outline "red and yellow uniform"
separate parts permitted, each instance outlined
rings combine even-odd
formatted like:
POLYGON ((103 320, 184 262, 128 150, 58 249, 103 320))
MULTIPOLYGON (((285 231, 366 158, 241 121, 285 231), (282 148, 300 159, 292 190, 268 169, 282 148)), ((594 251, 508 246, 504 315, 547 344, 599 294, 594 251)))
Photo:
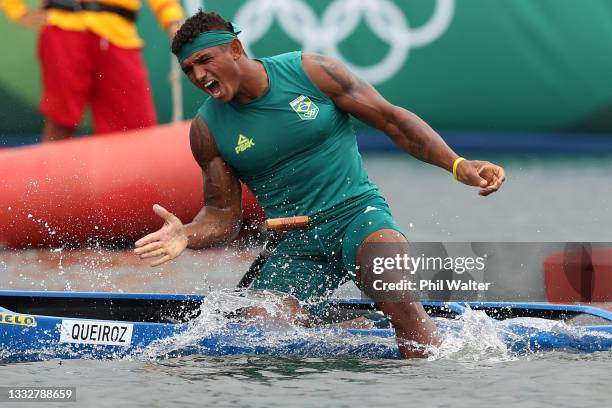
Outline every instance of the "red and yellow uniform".
MULTIPOLYGON (((40 33, 38 53, 42 68, 43 92, 40 108, 44 115, 59 125, 76 128, 80 122, 85 106, 91 104, 96 134, 155 125, 156 119, 148 78, 140 50, 144 43, 138 35, 134 19, 140 7, 140 0, 53 1, 48 0, 47 23, 40 33)), ((184 14, 178 0, 146 0, 165 31, 171 24, 183 20, 184 14)), ((29 10, 22 0, 0 0, 0 6, 11 20, 16 21, 29 10)))

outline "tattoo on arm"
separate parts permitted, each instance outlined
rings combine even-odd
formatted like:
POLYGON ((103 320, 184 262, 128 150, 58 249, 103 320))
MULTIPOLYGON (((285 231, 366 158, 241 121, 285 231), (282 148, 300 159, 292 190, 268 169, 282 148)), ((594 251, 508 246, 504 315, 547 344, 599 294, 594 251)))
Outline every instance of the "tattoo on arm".
POLYGON ((240 183, 232 168, 221 158, 211 133, 208 127, 199 114, 193 121, 191 126, 190 137, 191 147, 193 155, 203 171, 204 189, 204 197, 205 203, 209 206, 213 206, 222 209, 230 209, 235 208, 238 200, 237 196, 241 190, 240 183))
POLYGON ((211 159, 218 154, 214 141, 207 126, 199 115, 197 115, 192 122, 190 129, 190 143, 193 156, 196 161, 201 168, 205 169, 211 159))
POLYGON ((364 80, 354 75, 338 62, 328 57, 320 55, 315 55, 315 61, 327 74, 333 80, 339 85, 341 90, 346 94, 353 96, 363 88, 363 87, 369 85, 364 80))
POLYGON ((402 134, 408 135, 412 136, 404 138, 409 146, 409 151, 417 158, 426 162, 431 162, 432 156, 435 149, 435 139, 425 136, 426 130, 420 125, 410 118, 406 118, 401 122, 400 122, 398 127, 402 134))
POLYGON ((394 118, 389 120, 383 130, 402 148, 418 159, 447 169, 452 166, 452 162, 457 156, 448 146, 437 132, 436 132, 423 120, 413 113, 398 107, 394 118))
POLYGON ((241 185, 233 171, 223 160, 220 156, 209 129, 201 117, 197 116, 192 122, 190 133, 190 139, 192 154, 203 171, 204 189, 204 199, 205 205, 196 216, 192 222, 186 226, 190 248, 201 248, 223 242, 233 238, 239 232, 242 218, 241 195, 241 185))
POLYGON ((332 58, 315 54, 302 54, 312 68, 312 73, 321 89, 342 109, 366 123, 387 133, 397 145, 412 155, 421 160, 447 169, 452 166, 452 162, 457 156, 447 145, 437 132, 415 114, 388 102, 374 87, 364 80, 353 74, 341 63, 332 58))

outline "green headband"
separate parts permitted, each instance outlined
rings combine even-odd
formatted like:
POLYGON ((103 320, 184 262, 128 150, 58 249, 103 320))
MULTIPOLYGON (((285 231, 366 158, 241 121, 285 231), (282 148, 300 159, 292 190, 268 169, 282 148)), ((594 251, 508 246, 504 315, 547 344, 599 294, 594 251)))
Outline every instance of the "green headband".
POLYGON ((182 65, 183 61, 195 53, 204 49, 230 43, 234 40, 241 31, 239 27, 233 23, 229 23, 233 31, 220 30, 208 31, 202 33, 195 39, 183 45, 176 55, 180 65, 182 65))

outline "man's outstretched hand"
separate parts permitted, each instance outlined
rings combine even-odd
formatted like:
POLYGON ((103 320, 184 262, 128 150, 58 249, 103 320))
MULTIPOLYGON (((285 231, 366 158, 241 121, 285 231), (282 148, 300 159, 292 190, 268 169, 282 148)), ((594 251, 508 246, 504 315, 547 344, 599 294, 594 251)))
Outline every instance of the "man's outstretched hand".
POLYGON ((459 163, 457 167, 457 180, 468 185, 480 187, 479 194, 483 196, 486 196, 497 191, 505 180, 505 173, 503 168, 487 161, 471 160, 464 160, 459 163))
POLYGON ((167 262, 179 256, 187 247, 188 241, 183 223, 174 215, 158 204, 153 205, 153 211, 164 220, 164 225, 157 231, 147 235, 136 242, 134 252, 143 259, 148 258, 157 258, 151 264, 151 266, 157 266, 167 262))

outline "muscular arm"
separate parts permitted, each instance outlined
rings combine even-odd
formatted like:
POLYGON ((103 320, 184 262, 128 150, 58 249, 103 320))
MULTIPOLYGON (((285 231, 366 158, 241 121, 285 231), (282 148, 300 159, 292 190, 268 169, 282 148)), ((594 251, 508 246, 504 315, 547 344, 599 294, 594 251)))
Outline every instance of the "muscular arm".
POLYGON ((407 110, 390 103, 378 93, 376 89, 365 81, 352 74, 347 68, 335 59, 321 55, 309 54, 303 54, 302 59, 305 71, 319 89, 331 98, 338 107, 356 117, 369 125, 385 132, 398 146, 420 160, 439 166, 452 172, 452 165, 458 155, 449 148, 440 135, 415 114, 407 110))
POLYGON ((231 168, 221 158, 208 128, 201 117, 197 115, 192 123, 190 131, 190 140, 193 156, 202 169, 204 181, 204 206, 190 224, 185 225, 185 230, 188 240, 188 248, 200 248, 221 243, 235 238, 240 229, 242 217, 242 207, 241 184, 231 168))
POLYGON ((190 136, 192 152, 196 160, 202 169, 204 178, 205 205, 190 224, 184 225, 179 218, 158 204, 153 205, 153 211, 164 220, 164 225, 158 230, 145 236, 136 242, 134 252, 142 258, 156 258, 151 262, 151 266, 159 266, 179 256, 187 247, 196 248, 201 248, 225 242, 235 237, 239 231, 242 218, 241 199, 241 185, 230 167, 223 161, 219 155, 209 129, 200 117, 196 116, 191 125, 190 136))

